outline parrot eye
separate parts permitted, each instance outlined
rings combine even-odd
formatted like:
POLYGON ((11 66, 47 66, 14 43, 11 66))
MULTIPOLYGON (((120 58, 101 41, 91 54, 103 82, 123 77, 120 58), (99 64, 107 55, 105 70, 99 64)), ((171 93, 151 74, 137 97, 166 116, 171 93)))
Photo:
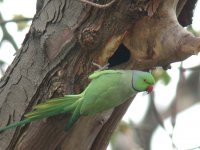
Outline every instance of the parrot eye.
POLYGON ((146 82, 146 79, 142 80, 145 82, 146 82))

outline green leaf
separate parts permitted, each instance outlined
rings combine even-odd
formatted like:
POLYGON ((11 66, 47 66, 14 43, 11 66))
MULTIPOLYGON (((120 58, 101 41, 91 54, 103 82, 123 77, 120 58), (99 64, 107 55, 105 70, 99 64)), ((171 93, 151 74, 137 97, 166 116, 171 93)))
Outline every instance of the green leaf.
POLYGON ((171 79, 171 78, 167 72, 168 71, 166 71, 161 68, 157 68, 157 69, 152 71, 152 75, 153 75, 156 81, 156 82, 161 81, 162 81, 164 85, 168 85, 171 79))
POLYGON ((13 20, 15 20, 15 21, 17 25, 18 31, 22 31, 24 29, 28 26, 27 22, 28 22, 23 15, 19 14, 18 15, 14 15, 13 20))

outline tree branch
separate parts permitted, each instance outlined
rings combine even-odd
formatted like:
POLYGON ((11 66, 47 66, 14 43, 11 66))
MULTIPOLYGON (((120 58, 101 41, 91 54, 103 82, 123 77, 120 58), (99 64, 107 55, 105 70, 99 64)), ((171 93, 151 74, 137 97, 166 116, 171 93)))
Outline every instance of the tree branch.
POLYGON ((106 4, 99 4, 86 0, 81 0, 79 1, 90 5, 98 8, 108 8, 109 7, 116 2, 116 0, 112 0, 112 1, 106 4))
MULTIPOLYGON (((162 1, 157 5, 153 7, 153 13, 152 17, 147 16, 147 12, 140 7, 146 5, 145 1, 140 1, 120 0, 116 8, 100 11, 96 9, 86 8, 78 2, 73 0, 61 0, 57 1, 50 1, 44 3, 33 22, 31 28, 24 41, 22 49, 6 72, 4 77, 1 82, 0 94, 0 98, 1 116, 0 114, 1 125, 5 125, 9 121, 13 122, 21 119, 24 113, 30 111, 33 105, 50 98, 55 97, 59 97, 66 94, 78 93, 84 89, 88 82, 88 75, 95 70, 92 61, 102 65, 107 64, 108 60, 113 54, 122 42, 130 49, 131 56, 129 61, 121 65, 116 66, 117 69, 140 69, 149 68, 160 65, 165 65, 173 62, 182 60, 199 51, 199 38, 196 38, 182 28, 177 22, 176 13, 174 7, 177 1, 173 0, 162 1)), ((104 113, 93 116, 81 117, 69 132, 65 133, 63 129, 67 120, 65 115, 47 119, 46 121, 35 122, 32 124, 5 132, 0 135, 3 140, 0 140, 1 149, 11 150, 16 149, 25 150, 31 147, 38 150, 73 149, 79 149, 88 150, 102 145, 104 149, 110 137, 111 133, 106 134, 106 131, 113 131, 124 112, 128 106, 128 102, 113 110, 115 112, 104 113), (97 139, 106 138, 101 141, 97 139)))
POLYGON ((18 19, 4 20, 0 19, 0 25, 4 25, 8 23, 13 22, 17 23, 20 22, 25 22, 30 21, 34 18, 22 18, 18 19))
MULTIPOLYGON (((0 24, 1 28, 3 32, 3 37, 1 41, 0 42, 0 46, 1 44, 4 40, 5 40, 9 41, 17 52, 18 48, 18 47, 15 41, 8 31, 7 30, 5 26, 5 24, 0 24)), ((0 22, 4 22, 3 18, 0 12, 0 22)))
POLYGON ((145 17, 139 21, 129 30, 127 35, 124 39, 124 43, 127 48, 131 50, 132 57, 131 61, 133 65, 134 63, 134 67, 143 69, 147 68, 151 68, 155 66, 164 66, 168 65, 173 62, 181 61, 192 55, 197 55, 200 50, 200 38, 194 36, 189 32, 185 30, 182 26, 180 26, 177 20, 175 10, 171 8, 173 8, 173 4, 168 3, 168 1, 163 1, 159 7, 157 12, 151 17, 145 17), (141 34, 140 30, 144 30, 144 33, 141 34))

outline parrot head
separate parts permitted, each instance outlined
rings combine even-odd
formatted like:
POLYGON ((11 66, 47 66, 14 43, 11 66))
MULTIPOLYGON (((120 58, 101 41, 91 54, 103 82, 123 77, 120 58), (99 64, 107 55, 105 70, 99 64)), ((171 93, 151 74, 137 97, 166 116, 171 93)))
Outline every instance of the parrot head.
POLYGON ((132 84, 133 89, 139 92, 146 91, 147 93, 151 93, 153 90, 153 86, 155 83, 154 77, 153 77, 151 73, 147 72, 139 71, 135 71, 134 69, 133 73, 133 77, 132 84))

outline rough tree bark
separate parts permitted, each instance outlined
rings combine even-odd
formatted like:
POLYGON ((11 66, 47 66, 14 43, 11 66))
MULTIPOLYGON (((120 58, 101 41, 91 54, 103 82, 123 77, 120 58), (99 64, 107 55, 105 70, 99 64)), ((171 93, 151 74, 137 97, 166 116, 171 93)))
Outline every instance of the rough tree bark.
MULTIPOLYGON (((78 93, 84 89, 88 82, 87 76, 96 69, 92 64, 92 61, 104 66, 122 42, 130 51, 130 59, 124 63, 116 66, 113 68, 128 69, 149 69, 156 66, 166 66, 173 62, 182 60, 200 51, 200 38, 195 37, 183 29, 177 21, 176 12, 180 13, 187 0, 121 0, 117 0, 108 7, 102 8, 98 8, 85 3, 80 0, 37 0, 37 11, 35 15, 29 32, 26 36, 21 49, 17 54, 13 62, 7 70, 5 75, 0 83, 0 120, 1 126, 17 121, 23 118, 23 114, 31 110, 32 106, 53 97, 61 96, 65 94, 78 93)), ((29 149, 46 150, 62 150, 66 149, 73 150, 102 150, 106 148, 110 137, 117 124, 125 112, 131 101, 131 99, 124 104, 111 111, 88 117, 81 117, 71 130, 66 133, 63 130, 67 120, 67 114, 32 123, 32 124, 6 131, 0 134, 0 149, 5 150, 25 150, 29 149)), ((105 0, 104 3, 111 2, 105 0)), ((122 53, 119 57, 123 57, 122 53)))

